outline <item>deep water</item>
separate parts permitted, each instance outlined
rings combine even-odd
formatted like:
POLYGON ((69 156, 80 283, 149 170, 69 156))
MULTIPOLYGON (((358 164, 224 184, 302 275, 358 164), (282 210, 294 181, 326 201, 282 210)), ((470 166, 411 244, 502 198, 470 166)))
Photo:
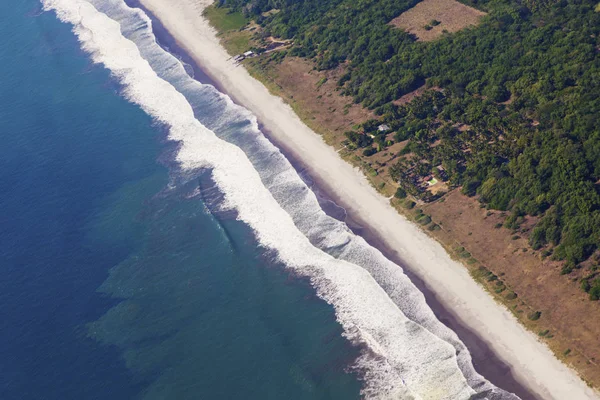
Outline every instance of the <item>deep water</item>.
POLYGON ((2 43, 0 47, 0 254, 0 399, 314 399, 356 399, 361 386, 355 376, 345 372, 358 353, 343 337, 331 306, 318 299, 307 283, 290 276, 257 243, 251 231, 232 214, 215 212, 216 193, 211 189, 210 172, 195 180, 178 178, 171 159, 175 144, 166 142, 164 128, 154 124, 148 115, 121 97, 120 87, 105 69, 89 61, 67 24, 59 22, 51 11, 42 13, 38 0, 0 1, 2 43))

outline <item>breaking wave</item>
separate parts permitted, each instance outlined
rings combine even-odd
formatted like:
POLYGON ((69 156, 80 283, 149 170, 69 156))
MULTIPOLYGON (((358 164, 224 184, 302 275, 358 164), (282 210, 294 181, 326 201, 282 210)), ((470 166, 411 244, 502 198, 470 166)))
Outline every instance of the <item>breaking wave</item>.
POLYGON ((83 48, 95 62, 104 65, 122 86, 122 95, 169 128, 169 139, 180 144, 175 159, 182 174, 189 179, 195 177, 201 169, 210 169, 214 181, 223 197, 220 207, 224 210, 234 210, 240 219, 253 229, 261 245, 276 252, 279 259, 298 274, 308 277, 320 297, 332 305, 348 339, 366 348, 356 365, 365 376, 363 395, 373 399, 513 399, 517 397, 493 386, 474 370, 469 352, 453 331, 437 320, 420 291, 412 284, 403 271, 360 237, 353 234, 345 224, 326 215, 319 205, 317 198, 282 154, 260 131, 255 116, 212 87, 192 80, 179 60, 161 48, 156 42, 149 18, 141 10, 129 7, 121 0, 42 0, 45 9, 55 11, 59 19, 71 25, 83 48))

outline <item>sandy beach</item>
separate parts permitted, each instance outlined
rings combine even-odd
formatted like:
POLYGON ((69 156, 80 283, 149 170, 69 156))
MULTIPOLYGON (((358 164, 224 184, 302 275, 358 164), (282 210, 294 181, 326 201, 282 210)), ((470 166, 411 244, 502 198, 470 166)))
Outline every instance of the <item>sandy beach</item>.
MULTIPOLYGON (((325 144, 321 137, 308 128, 281 99, 270 94, 262 84, 250 76, 243 67, 234 65, 226 51, 221 47, 214 31, 202 16, 202 11, 212 0, 140 0, 141 4, 156 16, 177 42, 219 86, 237 102, 253 112, 277 144, 309 173, 335 201, 345 208, 350 216, 360 224, 368 224, 368 229, 394 259, 423 282, 455 320, 478 338, 510 371, 510 375, 521 385, 540 399, 572 400, 597 399, 599 395, 587 386, 573 371, 557 359, 537 337, 520 325, 510 312, 496 303, 469 275, 466 269, 447 254, 443 247, 395 211, 386 199, 371 187, 362 173, 342 160, 333 148, 325 144)), ((494 380, 485 369, 478 366, 473 343, 458 332, 473 354, 476 368, 493 382, 501 385, 501 380, 494 380)))

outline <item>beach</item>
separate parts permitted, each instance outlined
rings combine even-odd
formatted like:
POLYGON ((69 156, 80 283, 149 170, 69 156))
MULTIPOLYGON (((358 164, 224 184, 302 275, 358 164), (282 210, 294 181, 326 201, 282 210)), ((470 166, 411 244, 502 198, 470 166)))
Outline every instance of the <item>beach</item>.
POLYGON ((141 0, 141 4, 154 14, 178 43, 211 78, 217 85, 238 103, 254 113, 271 138, 326 191, 336 203, 345 208, 351 218, 366 229, 367 235, 409 272, 422 281, 440 304, 455 320, 448 324, 459 333, 473 355, 477 369, 498 386, 511 377, 533 394, 532 398, 551 399, 594 399, 598 396, 570 369, 559 361, 537 337, 519 324, 510 312, 494 302, 487 292, 475 282, 461 264, 451 259, 442 246, 429 237, 416 226, 397 213, 390 205, 367 181, 360 171, 343 161, 334 150, 304 124, 282 100, 270 94, 262 84, 250 76, 242 66, 236 66, 221 46, 214 31, 202 16, 202 10, 212 2, 208 0, 141 0), (487 351, 473 344, 478 339, 499 359, 500 367, 487 366, 483 368, 487 351), (471 340, 457 328, 456 323, 477 337, 471 340), (503 371, 502 364, 509 368, 510 374, 503 371))

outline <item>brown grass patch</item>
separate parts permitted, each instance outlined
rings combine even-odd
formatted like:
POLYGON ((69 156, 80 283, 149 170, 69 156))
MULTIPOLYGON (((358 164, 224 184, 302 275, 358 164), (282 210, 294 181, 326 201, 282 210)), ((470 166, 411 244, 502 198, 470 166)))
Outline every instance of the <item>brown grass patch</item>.
MULTIPOLYGON (((533 218, 526 219, 517 233, 505 228, 495 228, 496 224, 502 223, 504 219, 501 212, 481 209, 478 200, 462 195, 457 189, 445 196, 445 201, 423 205, 423 209, 442 229, 431 233, 452 253, 458 247, 463 247, 478 261, 468 267, 474 272, 482 264, 506 284, 507 290, 496 296, 509 307, 522 322, 536 333, 549 329, 552 338, 544 340, 557 355, 576 368, 585 380, 598 387, 600 383, 600 342, 597 337, 600 330, 600 304, 589 300, 587 295, 580 287, 580 277, 589 273, 586 267, 569 275, 560 275, 562 263, 541 258, 540 253, 531 249, 526 238, 535 222, 533 218), (541 318, 535 322, 526 318, 532 311, 541 311, 541 318), (505 295, 513 291, 519 296, 516 300, 507 301, 505 295), (566 349, 572 350, 567 358, 563 355, 566 349)), ((493 295, 494 282, 490 282, 488 286, 493 295)))
POLYGON ((343 73, 343 67, 330 71, 317 71, 313 69, 313 63, 308 60, 294 57, 288 57, 279 64, 272 66, 270 76, 282 91, 283 97, 290 103, 294 103, 306 113, 310 118, 309 124, 324 136, 325 140, 337 148, 345 138, 344 132, 352 129, 353 125, 361 123, 368 119, 376 117, 373 113, 359 105, 353 104, 353 98, 339 94, 336 85, 339 78, 343 73))
POLYGON ((465 5, 455 0, 423 0, 414 7, 410 9, 391 21, 391 24, 408 32, 415 35, 419 41, 431 41, 442 35, 444 31, 451 32, 456 32, 468 26, 475 25, 479 23, 480 18, 487 14, 481 11, 465 5), (440 22, 437 26, 432 26, 431 22, 435 20, 440 22), (426 25, 432 28, 426 30, 426 25))

